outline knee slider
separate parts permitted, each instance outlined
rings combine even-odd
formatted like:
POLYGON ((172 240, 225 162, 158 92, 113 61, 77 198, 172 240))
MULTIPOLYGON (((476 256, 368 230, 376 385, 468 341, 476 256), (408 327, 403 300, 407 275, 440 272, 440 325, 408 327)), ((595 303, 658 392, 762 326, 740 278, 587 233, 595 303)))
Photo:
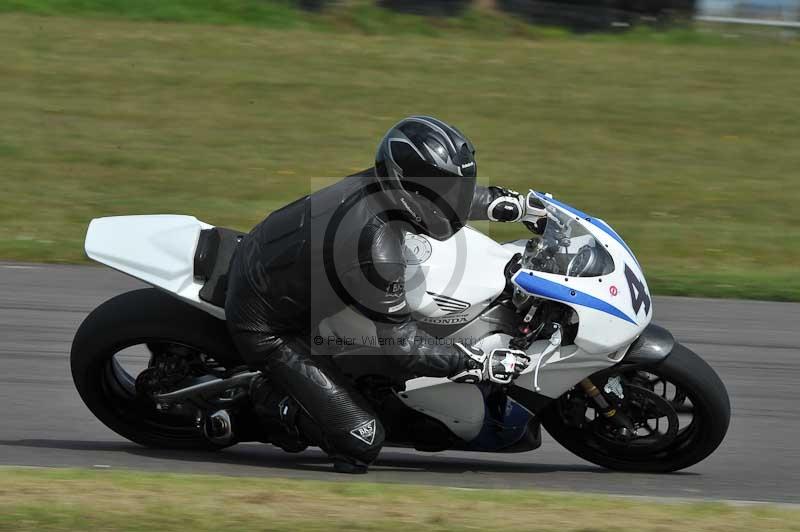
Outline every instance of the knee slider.
POLYGON ((358 424, 354 425, 350 431, 337 431, 329 439, 335 453, 344 457, 353 459, 364 464, 368 464, 375 460, 380 452, 385 438, 385 429, 377 418, 369 418, 358 424))

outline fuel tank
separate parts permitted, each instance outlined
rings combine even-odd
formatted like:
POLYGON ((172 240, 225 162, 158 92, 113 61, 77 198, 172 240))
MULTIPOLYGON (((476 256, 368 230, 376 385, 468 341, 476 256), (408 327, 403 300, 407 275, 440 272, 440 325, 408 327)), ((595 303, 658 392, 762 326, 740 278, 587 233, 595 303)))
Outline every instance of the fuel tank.
POLYGON ((481 314, 496 297, 501 294, 506 285, 504 268, 515 252, 511 249, 507 249, 469 225, 447 240, 439 241, 422 235, 406 234, 404 254, 407 265, 405 285, 407 301, 416 319, 430 325, 454 325, 465 324, 481 314))

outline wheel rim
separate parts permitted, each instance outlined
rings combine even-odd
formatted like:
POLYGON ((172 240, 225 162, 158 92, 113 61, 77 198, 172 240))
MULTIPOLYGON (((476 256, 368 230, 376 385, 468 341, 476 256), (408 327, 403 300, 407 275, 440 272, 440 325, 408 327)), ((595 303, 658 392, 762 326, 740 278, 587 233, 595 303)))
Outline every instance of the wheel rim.
MULTIPOLYGON (((173 440, 193 440, 203 435, 199 425, 201 411, 198 407, 188 404, 176 405, 161 409, 148 390, 142 390, 142 373, 153 369, 162 357, 169 356, 201 362, 205 357, 201 350, 188 345, 175 342, 166 342, 155 339, 145 339, 119 346, 105 360, 100 368, 100 389, 105 405, 113 411, 116 418, 138 432, 151 437, 166 438, 173 440), (125 359, 124 351, 129 353, 132 348, 139 351, 139 366, 146 366, 137 372, 136 365, 125 359)), ((195 376, 201 366, 196 364, 186 376, 195 376)), ((213 368, 206 368, 206 374, 213 372, 213 368)), ((178 383, 170 382, 173 386, 178 383)))
POLYGON ((617 427, 594 408, 594 403, 581 388, 575 388, 560 398, 556 406, 557 412, 563 423, 572 434, 572 440, 591 449, 595 453, 621 463, 649 462, 663 458, 693 443, 702 432, 706 414, 692 392, 654 370, 642 371, 632 370, 611 376, 606 381, 595 383, 599 388, 603 388, 608 399, 615 403, 615 408, 630 418, 634 426, 633 434, 623 434, 617 427), (613 386, 607 388, 609 380, 619 378, 622 385, 622 398, 615 395, 613 386))

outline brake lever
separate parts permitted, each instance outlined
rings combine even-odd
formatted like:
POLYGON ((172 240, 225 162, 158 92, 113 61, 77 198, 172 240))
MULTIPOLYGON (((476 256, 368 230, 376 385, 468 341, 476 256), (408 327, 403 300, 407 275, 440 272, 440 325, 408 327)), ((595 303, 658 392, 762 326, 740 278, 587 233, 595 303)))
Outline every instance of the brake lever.
POLYGON ((554 330, 549 339, 549 344, 541 354, 536 362, 534 370, 534 391, 538 393, 541 389, 538 384, 539 370, 545 358, 549 358, 561 345, 562 341, 562 332, 560 324, 556 323, 552 323, 554 330))

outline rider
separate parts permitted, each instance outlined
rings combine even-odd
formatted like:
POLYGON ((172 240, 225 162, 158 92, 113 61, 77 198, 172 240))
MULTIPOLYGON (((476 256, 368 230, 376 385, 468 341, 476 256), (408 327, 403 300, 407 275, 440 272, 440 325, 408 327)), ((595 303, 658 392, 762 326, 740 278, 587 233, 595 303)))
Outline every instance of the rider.
POLYGON ((255 381, 251 391, 258 412, 267 420, 271 442, 288 450, 301 450, 308 440, 331 455, 336 471, 361 472, 378 456, 385 432, 371 405, 317 347, 331 335, 342 340, 339 345, 350 346, 347 337, 358 335, 347 326, 370 330, 386 363, 383 371, 390 375, 448 377, 458 382, 512 379, 528 364, 522 352, 507 350, 492 357, 466 344, 444 345, 426 341, 411 316, 405 293, 404 237, 409 232, 445 241, 471 220, 513 221, 535 220, 543 214, 526 205, 525 197, 507 188, 477 186, 473 144, 456 128, 429 116, 411 116, 390 129, 379 144, 374 167, 304 197, 270 214, 242 240, 231 264, 225 308, 227 321, 236 346, 249 366, 266 370, 267 377, 255 381))

